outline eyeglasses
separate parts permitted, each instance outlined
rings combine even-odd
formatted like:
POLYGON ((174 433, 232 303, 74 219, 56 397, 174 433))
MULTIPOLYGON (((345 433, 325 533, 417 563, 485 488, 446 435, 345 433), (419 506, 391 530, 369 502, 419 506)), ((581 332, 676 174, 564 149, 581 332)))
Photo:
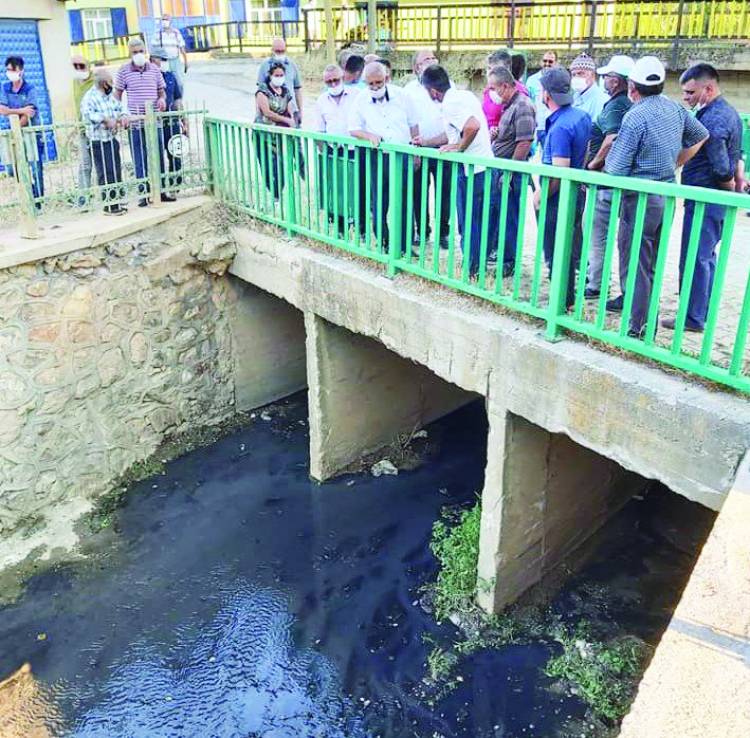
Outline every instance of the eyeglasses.
POLYGON ((324 84, 327 86, 333 86, 338 84, 342 81, 342 77, 338 77, 336 78, 335 78, 324 80, 324 84))
POLYGON ((79 70, 86 70, 86 68, 87 68, 85 64, 75 63, 77 64, 73 64, 74 69, 79 70))
POLYGON ((543 59, 542 61, 542 65, 545 66, 554 66, 555 62, 554 60, 548 59, 543 59))

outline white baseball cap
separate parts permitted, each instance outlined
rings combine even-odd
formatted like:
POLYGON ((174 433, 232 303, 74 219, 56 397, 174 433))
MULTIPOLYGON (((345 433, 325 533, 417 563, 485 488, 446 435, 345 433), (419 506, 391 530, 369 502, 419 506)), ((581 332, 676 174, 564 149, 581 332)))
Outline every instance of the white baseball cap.
POLYGON ((653 56, 644 56, 636 61, 630 73, 629 79, 634 82, 646 86, 654 86, 664 83, 666 76, 666 71, 664 66, 658 58, 653 56))
POLYGON ((635 63, 631 56, 624 55, 614 55, 606 65, 597 69, 598 75, 616 74, 622 77, 628 78, 632 71, 635 63))

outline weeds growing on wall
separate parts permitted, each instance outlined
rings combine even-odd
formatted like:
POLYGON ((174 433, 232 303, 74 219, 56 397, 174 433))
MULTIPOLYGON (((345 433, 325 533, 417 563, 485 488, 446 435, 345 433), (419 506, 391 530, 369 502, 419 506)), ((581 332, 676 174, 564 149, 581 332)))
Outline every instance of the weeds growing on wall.
POLYGON ((605 617, 610 597, 606 589, 595 585, 584 585, 570 595, 570 611, 563 616, 548 606, 539 604, 516 605, 497 615, 488 616, 474 603, 478 589, 477 570, 481 508, 478 502, 474 507, 459 512, 445 511, 442 518, 434 524, 430 547, 440 564, 437 580, 429 591, 437 621, 449 619, 460 627, 460 636, 449 647, 430 641, 432 648, 427 660, 428 678, 442 687, 437 694, 445 694, 458 684, 456 674, 462 657, 484 650, 534 642, 547 642, 558 654, 551 657, 543 671, 548 677, 559 680, 590 707, 592 716, 604 721, 602 735, 619 722, 628 710, 651 650, 641 639, 620 633, 610 619, 605 617))

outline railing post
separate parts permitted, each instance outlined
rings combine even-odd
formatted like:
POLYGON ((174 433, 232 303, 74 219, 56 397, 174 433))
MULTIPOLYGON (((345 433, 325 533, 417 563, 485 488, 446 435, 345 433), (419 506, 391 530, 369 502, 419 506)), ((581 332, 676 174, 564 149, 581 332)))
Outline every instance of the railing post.
MULTIPOLYGON (((550 286, 547 325, 545 336, 549 340, 556 340, 559 336, 558 318, 565 315, 567 311, 567 299, 570 264, 572 256, 574 220, 576 213, 577 189, 578 185, 567 179, 562 179, 560 184, 553 256, 552 273, 550 279, 550 286)), ((550 217, 549 208, 546 217, 550 217)))
POLYGON ((239 52, 243 54, 243 35, 244 35, 241 21, 237 21, 237 34, 239 42, 239 52))
POLYGON ((594 41, 596 28, 597 12, 597 0, 591 0, 591 10, 589 20, 588 49, 590 56, 593 56, 594 41))
POLYGON ((678 9, 677 26, 672 49, 672 70, 676 70, 679 62, 679 49, 682 31, 682 24, 684 13, 685 0, 680 0, 678 9))
POLYGON ((11 160, 18 186, 18 193, 20 206, 20 234, 22 238, 33 239, 38 238, 38 224, 36 218, 36 206, 34 198, 31 175, 27 159, 20 118, 14 114, 9 116, 11 128, 11 160))
MULTIPOLYGON (((290 135, 281 135, 282 147, 283 165, 282 169, 284 179, 283 183, 284 189, 284 195, 286 204, 285 211, 286 230, 288 235, 291 236, 293 232, 292 225, 296 225, 296 193, 295 189, 298 182, 298 170, 295 166, 295 151, 297 147, 297 138, 290 135)), ((279 182, 279 188, 283 184, 279 182)), ((308 172, 305 176, 309 176, 308 172)))
POLYGON ((303 9, 304 27, 304 36, 305 52, 308 53, 310 52, 310 40, 309 17, 309 12, 307 9, 303 9))
POLYGON ((442 12, 441 7, 439 4, 437 7, 437 21, 436 44, 436 52, 439 56, 441 48, 441 34, 442 16, 442 12))
MULTIPOLYGON (((398 160, 399 154, 392 151, 388 155, 389 180, 388 184, 389 196, 389 206, 387 218, 389 222, 388 226, 389 236, 387 273, 388 278, 394 278, 398 272, 397 261, 400 256, 402 248, 410 248, 411 244, 401 244, 401 218, 403 214, 406 193, 400 191, 401 178, 398 166, 401 162, 398 160)), ((382 219, 382 212, 377 216, 382 219)))
POLYGON ((512 49, 514 45, 515 31, 516 7, 516 0, 512 0, 510 8, 510 15, 508 25, 508 47, 512 49))
POLYGON ((162 177, 161 173, 163 153, 160 145, 156 114, 152 103, 148 102, 146 108, 144 135, 146 142, 147 175, 149 182, 150 195, 153 206, 161 206, 162 177))
POLYGON ((214 133, 215 127, 207 120, 204 114, 203 123, 205 166, 207 174, 207 191, 215 196, 215 188, 214 184, 215 180, 214 163, 215 162, 214 149, 215 144, 214 139, 214 133))

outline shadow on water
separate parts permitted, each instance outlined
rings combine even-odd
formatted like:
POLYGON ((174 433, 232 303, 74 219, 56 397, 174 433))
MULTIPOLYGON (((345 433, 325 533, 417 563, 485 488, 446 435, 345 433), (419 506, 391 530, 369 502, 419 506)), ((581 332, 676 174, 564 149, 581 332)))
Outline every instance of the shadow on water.
MULTIPOLYGON (((437 441, 428 464, 395 477, 348 476, 320 486, 308 480, 308 443, 304 395, 276 405, 270 422, 258 417, 250 427, 169 464, 165 474, 137 485, 117 519, 119 546, 96 568, 70 569, 34 577, 21 601, 0 611, 0 674, 9 674, 28 661, 46 699, 57 707, 48 735, 81 738, 236 738, 482 737, 558 736, 569 719, 583 719, 586 708, 577 697, 553 691, 542 670, 554 647, 542 642, 475 654, 461 663, 459 686, 434 707, 422 699, 428 636, 436 643, 454 637, 452 625, 439 626, 418 604, 420 587, 435 577, 436 565, 428 545, 432 525, 444 505, 471 506, 482 483, 486 452, 486 421, 481 403, 473 404, 430 426, 430 439, 437 441)), ((579 577, 578 582, 614 584, 624 596, 610 614, 647 640, 664 628, 695 553, 681 552, 665 533, 643 524, 650 516, 649 501, 628 505, 599 557, 579 577)), ((565 609, 577 591, 571 585, 560 594, 555 605, 565 609)))

